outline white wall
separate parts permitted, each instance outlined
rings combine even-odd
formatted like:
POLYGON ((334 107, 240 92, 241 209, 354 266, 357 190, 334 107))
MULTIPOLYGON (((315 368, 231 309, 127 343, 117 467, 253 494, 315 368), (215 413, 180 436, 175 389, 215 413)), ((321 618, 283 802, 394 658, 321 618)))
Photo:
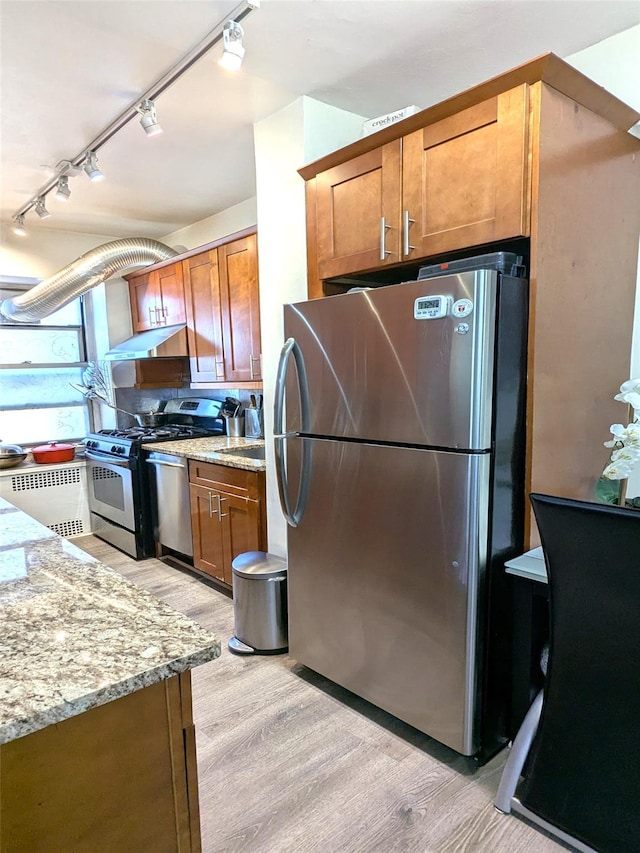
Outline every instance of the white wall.
POLYGON ((254 134, 258 208, 258 243, 266 446, 267 450, 267 512, 270 553, 286 556, 286 524, 282 515, 277 492, 273 451, 273 394, 278 360, 283 341, 282 304, 307 299, 305 202, 304 183, 296 169, 360 137, 363 117, 331 107, 304 96, 282 110, 255 125, 254 134))
POLYGON ((29 224, 29 234, 26 238, 15 235, 9 226, 3 224, 1 231, 2 248, 0 252, 0 273, 4 276, 20 276, 42 279, 50 277, 88 251, 113 239, 112 237, 39 228, 36 224, 29 224))
POLYGON ((640 113, 640 24, 600 42, 586 49, 566 57, 566 61, 640 113))
POLYGON ((174 248, 182 247, 182 250, 189 250, 203 245, 249 227, 257 225, 257 200, 254 196, 220 213, 207 218, 165 236, 161 241, 174 248))

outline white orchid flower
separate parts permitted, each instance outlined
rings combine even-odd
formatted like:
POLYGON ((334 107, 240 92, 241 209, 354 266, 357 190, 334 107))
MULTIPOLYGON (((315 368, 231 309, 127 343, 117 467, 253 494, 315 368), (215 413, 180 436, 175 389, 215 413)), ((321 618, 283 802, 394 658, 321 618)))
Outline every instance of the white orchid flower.
POLYGON ((615 400, 627 403, 633 408, 636 418, 640 416, 640 378, 636 378, 625 381, 620 387, 620 393, 614 397, 615 400))
POLYGON ((626 479, 633 472, 634 465, 627 462, 612 462, 605 467, 602 476, 605 478, 613 480, 619 480, 626 479))
POLYGON ((640 448, 630 447, 624 446, 613 451, 611 455, 611 461, 616 463, 625 462, 634 465, 640 460, 640 448))
POLYGON ((625 426, 619 423, 611 425, 610 430, 612 436, 611 440, 604 442, 604 446, 612 449, 610 459, 601 476, 611 480, 623 480, 629 477, 640 462, 640 378, 632 378, 623 383, 620 387, 620 393, 615 395, 614 399, 625 403, 634 409, 634 421, 625 426))
POLYGON ((613 439, 604 443, 604 446, 611 447, 616 447, 621 443, 627 446, 636 446, 640 447, 640 423, 633 422, 625 427, 621 424, 614 424, 610 426, 610 431, 614 437, 613 439))

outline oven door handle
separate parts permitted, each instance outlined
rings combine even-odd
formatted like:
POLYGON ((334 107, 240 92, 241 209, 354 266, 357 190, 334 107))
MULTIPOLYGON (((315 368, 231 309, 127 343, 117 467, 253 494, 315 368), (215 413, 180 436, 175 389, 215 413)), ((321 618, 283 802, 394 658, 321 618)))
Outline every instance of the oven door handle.
POLYGON ((111 465, 119 467, 129 468, 129 464, 127 460, 122 459, 98 452, 93 452, 85 449, 85 457, 92 461, 111 465))

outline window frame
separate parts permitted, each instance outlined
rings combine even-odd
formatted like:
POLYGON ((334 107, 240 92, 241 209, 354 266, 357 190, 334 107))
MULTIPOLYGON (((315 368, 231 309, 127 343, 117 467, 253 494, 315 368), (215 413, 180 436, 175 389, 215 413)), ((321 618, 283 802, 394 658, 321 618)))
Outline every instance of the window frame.
MULTIPOLYGON (((39 322, 17 323, 4 318, 0 319, 0 329, 9 331, 15 329, 75 331, 77 335, 79 352, 82 357, 81 361, 57 362, 24 362, 0 363, 0 386, 3 371, 61 369, 84 368, 88 366, 87 348, 86 307, 84 297, 81 295, 77 297, 80 322, 66 325, 39 322)), ((92 431, 94 427, 94 412, 89 399, 85 396, 82 400, 59 403, 49 403, 43 402, 36 405, 23 404, 17 405, 7 405, 4 399, 0 403, 0 411, 25 412, 34 409, 59 409, 84 407, 88 430, 92 431)), ((37 283, 20 283, 0 279, 0 289, 3 293, 18 295, 29 292, 37 283)), ((21 445, 28 449, 47 440, 43 439, 39 441, 21 442, 21 445)), ((63 439, 65 441, 81 441, 87 434, 63 439)))

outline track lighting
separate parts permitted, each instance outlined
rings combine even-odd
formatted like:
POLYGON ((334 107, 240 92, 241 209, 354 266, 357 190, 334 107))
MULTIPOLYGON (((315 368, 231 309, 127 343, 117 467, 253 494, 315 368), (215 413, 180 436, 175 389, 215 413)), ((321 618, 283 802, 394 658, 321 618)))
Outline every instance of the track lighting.
POLYGON ((24 227, 24 223, 25 215, 21 214, 13 217, 13 233, 19 236, 27 236, 27 233, 24 227))
POLYGON ((51 214, 47 210, 45 206, 45 200, 44 196, 39 196, 36 200, 35 207, 35 211, 38 216, 42 219, 50 218, 51 214))
POLYGON ((147 136, 156 136, 163 132, 162 127, 158 124, 155 103, 149 99, 144 99, 136 109, 141 114, 140 123, 147 136))
POLYGON ((155 101, 187 71, 213 48, 223 42, 223 54, 219 62, 225 68, 237 71, 241 66, 245 51, 242 41, 244 34, 240 21, 244 22, 247 16, 260 7, 261 0, 239 0, 238 5, 226 14, 205 37, 168 69, 118 115, 72 157, 59 161, 53 170, 52 176, 15 212, 12 222, 16 233, 24 236, 23 222, 26 214, 33 209, 42 219, 50 216, 45 207, 45 199, 50 191, 54 191, 56 199, 65 200, 70 197, 68 178, 75 177, 83 171, 93 181, 103 180, 104 176, 97 164, 97 152, 131 121, 138 117, 146 135, 153 136, 163 132, 157 120, 155 101))
POLYGON ((85 162, 83 168, 91 181, 100 181, 104 179, 104 175, 99 169, 97 165, 97 157, 95 151, 89 151, 86 155, 85 162))
POLYGON ((223 33, 223 42, 224 48, 219 64, 226 69, 232 71, 239 71, 245 54, 245 49, 242 43, 242 39, 244 34, 243 29, 240 24, 233 20, 229 20, 224 26, 223 33))
POLYGON ((64 176, 60 176, 57 185, 55 193, 55 199, 66 202, 69 198, 71 193, 70 191, 68 177, 64 176))

